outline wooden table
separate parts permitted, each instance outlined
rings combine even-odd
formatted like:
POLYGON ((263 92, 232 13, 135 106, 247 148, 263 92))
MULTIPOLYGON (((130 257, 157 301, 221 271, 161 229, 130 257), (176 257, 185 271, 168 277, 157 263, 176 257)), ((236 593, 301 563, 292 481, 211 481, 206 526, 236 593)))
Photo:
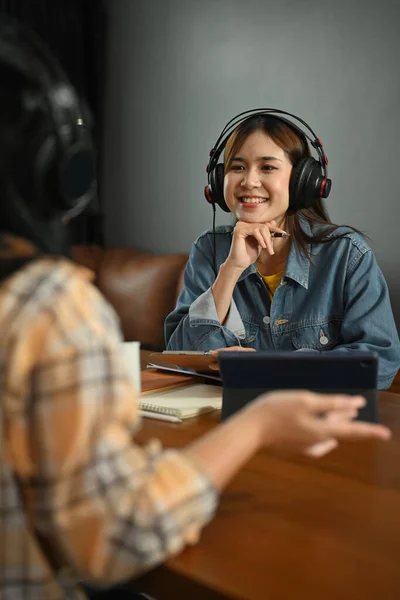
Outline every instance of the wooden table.
MULTIPOLYGON (((346 443, 326 457, 318 460, 272 454, 266 451, 259 452, 234 479, 222 495, 217 517, 204 529, 199 545, 187 549, 133 584, 134 588, 151 593, 159 600, 210 600, 235 599, 266 600, 400 600, 400 395, 380 393, 380 421, 391 427, 395 436, 389 443, 346 443)), ((167 446, 181 447, 218 424, 219 413, 212 413, 180 424, 175 424, 146 419, 138 438, 141 444, 153 437, 159 438, 167 446)))

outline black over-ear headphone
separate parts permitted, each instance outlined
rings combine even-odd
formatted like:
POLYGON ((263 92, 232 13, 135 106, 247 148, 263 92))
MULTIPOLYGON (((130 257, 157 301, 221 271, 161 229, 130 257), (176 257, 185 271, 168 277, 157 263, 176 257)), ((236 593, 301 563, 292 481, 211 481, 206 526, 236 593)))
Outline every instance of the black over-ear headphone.
POLYGON ((48 49, 34 33, 22 26, 11 23, 1 23, 0 36, 0 64, 19 74, 30 82, 23 97, 23 110, 35 117, 39 115, 38 122, 35 121, 31 138, 23 149, 13 159, 15 184, 23 197, 29 197, 29 209, 34 216, 43 219, 50 219, 57 215, 75 216, 84 210, 88 203, 94 196, 96 188, 95 171, 95 156, 91 138, 86 127, 77 95, 57 61, 53 59, 48 49))
POLYGON ((236 127, 241 123, 251 118, 263 115, 271 115, 284 122, 298 133, 300 137, 306 138, 315 149, 318 155, 318 160, 311 157, 303 158, 293 167, 289 184, 289 208, 296 210, 309 207, 320 198, 327 198, 330 192, 332 183, 328 176, 327 170, 328 160, 324 152, 322 143, 308 124, 298 117, 286 111, 269 108, 253 109, 241 113, 229 121, 222 131, 210 153, 209 161, 207 167, 208 183, 204 191, 206 200, 213 205, 217 204, 226 212, 230 212, 224 198, 223 188, 224 180, 224 165, 218 162, 220 156, 223 151, 230 136, 236 127), (295 124, 281 115, 286 115, 298 121, 312 134, 312 138, 295 124))

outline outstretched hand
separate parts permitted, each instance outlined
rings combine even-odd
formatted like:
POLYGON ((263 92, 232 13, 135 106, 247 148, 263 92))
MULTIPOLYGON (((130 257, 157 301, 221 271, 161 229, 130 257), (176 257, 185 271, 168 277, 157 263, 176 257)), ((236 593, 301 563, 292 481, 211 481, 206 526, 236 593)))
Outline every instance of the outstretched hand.
POLYGON ((317 457, 325 454, 335 448, 340 440, 361 440, 365 439, 388 440, 391 436, 390 430, 386 426, 353 420, 361 407, 365 405, 365 398, 358 396, 327 394, 317 394, 312 392, 291 390, 264 394, 248 406, 247 410, 257 412, 257 418, 264 420, 264 428, 262 434, 265 444, 317 457))

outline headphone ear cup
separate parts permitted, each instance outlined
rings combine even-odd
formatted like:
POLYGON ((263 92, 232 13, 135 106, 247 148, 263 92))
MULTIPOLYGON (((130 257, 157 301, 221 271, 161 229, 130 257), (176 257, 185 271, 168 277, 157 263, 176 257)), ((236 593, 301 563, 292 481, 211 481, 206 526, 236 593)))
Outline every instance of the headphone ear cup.
POLYGON ((33 213, 39 218, 49 219, 56 215, 64 214, 75 216, 83 211, 87 205, 93 198, 96 192, 95 161, 94 150, 90 139, 84 132, 80 130, 81 126, 74 123, 71 135, 75 140, 57 138, 56 132, 45 130, 37 132, 32 142, 25 150, 25 161, 17 161, 28 166, 22 179, 21 188, 23 197, 30 198, 30 205, 33 213))
POLYGON ((27 204, 34 215, 39 218, 46 218, 54 213, 54 206, 59 202, 55 181, 50 185, 56 153, 55 147, 56 143, 55 135, 42 127, 32 135, 30 140, 24 149, 22 155, 18 154, 14 157, 15 173, 18 166, 20 177, 15 182, 27 204), (49 203, 45 193, 51 188, 52 190, 51 203, 49 203))
POLYGON ((64 145, 61 149, 54 133, 49 132, 35 137, 35 143, 27 148, 28 158, 24 163, 30 165, 23 179, 23 196, 31 199, 31 205, 32 211, 37 217, 47 219, 63 213, 75 216, 83 211, 95 194, 95 165, 93 148, 82 140, 64 145))
POLYGON ((211 202, 217 204, 225 212, 231 212, 227 205, 224 198, 224 166, 222 163, 218 163, 214 169, 210 171, 209 176, 209 194, 211 198, 211 202))
POLYGON ((66 148, 63 154, 62 160, 55 164, 61 209, 71 215, 75 216, 84 210, 87 205, 93 198, 96 191, 96 179, 95 158, 93 146, 84 137, 77 141, 66 148))
POLYGON ((325 180, 320 163, 312 157, 308 157, 300 160, 293 168, 289 185, 289 207, 294 210, 311 207, 316 201, 322 197, 327 197, 330 190, 330 180, 325 180))

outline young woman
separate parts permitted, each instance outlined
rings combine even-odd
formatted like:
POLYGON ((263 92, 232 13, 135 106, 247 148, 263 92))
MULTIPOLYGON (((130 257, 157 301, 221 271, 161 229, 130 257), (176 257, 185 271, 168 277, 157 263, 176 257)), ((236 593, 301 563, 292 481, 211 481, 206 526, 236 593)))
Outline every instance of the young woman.
POLYGON ((91 143, 79 127, 79 101, 57 64, 34 35, 14 24, 3 23, 0 17, 0 190, 0 417, 0 558, 2 597, 54 599, 85 597, 114 600, 139 596, 117 587, 102 592, 92 586, 124 582, 197 541, 201 530, 214 514, 221 489, 260 447, 271 445, 319 456, 337 446, 337 439, 389 439, 390 433, 386 427, 352 421, 364 399, 357 397, 327 396, 295 391, 266 395, 182 450, 164 450, 157 441, 143 449, 133 439, 141 421, 135 393, 121 354, 121 337, 115 313, 92 285, 90 274, 64 257, 64 221, 84 208, 92 193, 91 143))
MULTIPOLYGON (((332 351, 373 350, 379 354, 379 390, 389 387, 400 365, 400 347, 385 280, 373 253, 361 234, 354 228, 332 225, 321 198, 328 196, 331 183, 326 174, 327 161, 321 142, 315 135, 309 139, 318 152, 319 160, 311 158, 305 132, 287 118, 288 113, 267 109, 240 114, 232 132, 228 123, 212 152, 209 165, 209 186, 205 194, 213 204, 217 203, 236 217, 236 224, 204 233, 194 243, 186 269, 184 287, 175 309, 166 320, 167 349, 205 350, 235 347, 245 349, 291 351, 305 349, 332 351), (224 149, 224 165, 218 164, 218 158, 224 149)), ((307 127, 304 121, 290 115, 307 127)))

